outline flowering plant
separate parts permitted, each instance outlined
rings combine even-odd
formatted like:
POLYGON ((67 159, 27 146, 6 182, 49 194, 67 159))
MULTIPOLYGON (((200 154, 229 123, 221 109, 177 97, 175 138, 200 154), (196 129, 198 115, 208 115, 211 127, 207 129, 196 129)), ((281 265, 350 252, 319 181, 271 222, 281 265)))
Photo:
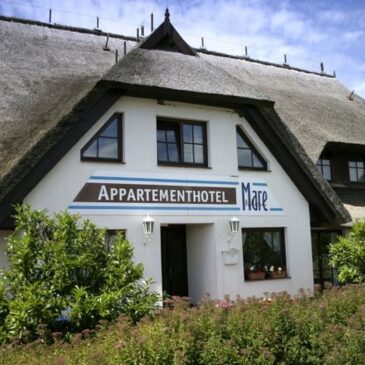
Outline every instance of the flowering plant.
POLYGON ((272 272, 270 273, 277 271, 278 273, 282 273, 280 272, 285 271, 285 268, 283 268, 279 266, 278 266, 276 270, 274 265, 267 266, 269 265, 265 265, 264 268, 266 272, 272 272))
POLYGON ((249 267, 248 271, 251 272, 263 272, 263 271, 260 266, 253 265, 249 267))

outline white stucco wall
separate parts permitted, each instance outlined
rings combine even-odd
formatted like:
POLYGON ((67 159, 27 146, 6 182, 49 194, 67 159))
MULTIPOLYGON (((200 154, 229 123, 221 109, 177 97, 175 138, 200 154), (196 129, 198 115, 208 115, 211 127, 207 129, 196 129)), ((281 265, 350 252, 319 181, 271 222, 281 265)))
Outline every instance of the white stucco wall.
POLYGON ((241 228, 266 227, 285 227, 287 267, 290 277, 286 279, 244 282, 241 241, 239 233, 229 244, 241 251, 239 264, 227 266, 223 264, 221 251, 227 248, 229 232, 228 222, 230 215, 224 216, 200 215, 188 216, 176 213, 154 213, 155 230, 150 242, 145 245, 141 223, 146 213, 131 212, 128 216, 118 214, 117 210, 98 214, 83 212, 83 217, 89 218, 100 226, 112 229, 127 229, 127 238, 134 243, 136 260, 145 264, 145 277, 151 277, 156 281, 155 288, 161 291, 161 267, 160 224, 178 223, 187 225, 187 233, 188 261, 190 293, 195 299, 203 292, 202 285, 207 282, 206 291, 213 296, 222 298, 225 294, 247 296, 262 296, 264 292, 287 291, 292 294, 296 294, 299 288, 312 289, 313 285, 309 212, 308 203, 267 148, 260 140, 246 121, 231 110, 172 102, 167 102, 163 105, 158 104, 156 100, 122 97, 81 139, 43 179, 24 200, 34 208, 41 209, 46 208, 53 212, 66 209, 95 170, 143 173, 162 173, 175 179, 187 173, 195 177, 236 176, 261 179, 266 181, 285 213, 280 216, 240 216, 241 228), (157 166, 156 130, 156 116, 196 120, 207 122, 209 168, 190 168, 157 166), (115 112, 123 112, 124 148, 124 164, 114 163, 80 162, 80 150, 98 130, 115 112), (270 171, 239 171, 237 167, 236 136, 236 127, 239 124, 268 162, 270 171), (215 275, 211 272, 215 268, 215 275))
POLYGON ((8 230, 0 230, 0 269, 4 269, 8 267, 8 265, 7 258, 5 254, 6 248, 5 238, 12 232, 8 230))

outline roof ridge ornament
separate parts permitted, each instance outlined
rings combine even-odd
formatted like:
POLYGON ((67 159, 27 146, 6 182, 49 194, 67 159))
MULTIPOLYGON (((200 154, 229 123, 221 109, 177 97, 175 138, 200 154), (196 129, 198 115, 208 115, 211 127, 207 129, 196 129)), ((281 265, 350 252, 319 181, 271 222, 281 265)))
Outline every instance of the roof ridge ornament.
POLYGON ((170 22, 170 13, 168 8, 166 8, 165 13, 165 22, 170 22))

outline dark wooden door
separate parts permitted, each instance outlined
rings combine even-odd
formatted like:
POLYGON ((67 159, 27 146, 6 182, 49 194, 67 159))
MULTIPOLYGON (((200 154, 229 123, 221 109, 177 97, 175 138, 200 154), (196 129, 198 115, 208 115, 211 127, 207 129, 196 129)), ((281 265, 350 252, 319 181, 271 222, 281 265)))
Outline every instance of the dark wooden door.
POLYGON ((162 267, 163 291, 172 296, 188 296, 187 262, 186 251, 186 225, 171 225, 167 227, 161 227, 161 245, 162 267))
POLYGON ((322 289, 326 288, 325 287, 326 283, 336 284, 336 276, 334 270, 329 263, 329 244, 335 242, 340 232, 336 231, 320 231, 312 231, 312 250, 313 268, 314 280, 315 284, 320 284, 322 289))

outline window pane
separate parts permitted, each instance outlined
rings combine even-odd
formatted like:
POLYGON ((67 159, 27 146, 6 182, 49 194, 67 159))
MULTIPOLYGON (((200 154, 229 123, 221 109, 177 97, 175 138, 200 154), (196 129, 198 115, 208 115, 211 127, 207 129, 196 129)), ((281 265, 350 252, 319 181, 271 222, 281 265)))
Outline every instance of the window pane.
POLYGON ((349 167, 356 167, 356 161, 349 161, 349 167))
POLYGON ((176 144, 176 132, 172 130, 168 130, 167 132, 166 130, 167 137, 167 141, 170 142, 175 142, 176 144))
POLYGON ((106 158, 117 158, 118 156, 118 143, 117 139, 105 138, 100 137, 98 140, 99 142, 99 156, 97 157, 106 158))
POLYGON ((323 171, 323 176, 326 180, 330 180, 332 179, 331 172, 331 168, 330 166, 326 166, 324 165, 322 169, 323 170, 322 173, 323 171))
POLYGON ((194 126, 185 124, 184 126, 183 124, 183 131, 184 137, 183 135, 184 141, 185 142, 193 142, 193 127, 194 126))
POLYGON ((249 148, 249 146, 247 144, 238 132, 236 134, 237 143, 237 147, 242 148, 249 148))
POLYGON ((158 143, 158 161, 164 161, 164 162, 168 161, 167 156, 167 151, 166 144, 164 143, 158 143))
POLYGON ((241 167, 252 167, 251 152, 251 150, 247 149, 238 149, 238 165, 241 167))
POLYGON ((264 242, 263 241, 265 248, 263 249, 267 250, 267 249, 271 250, 272 248, 272 233, 270 232, 264 232, 263 236, 264 242))
POLYGON ((263 168, 264 166, 261 161, 257 158, 257 157, 253 152, 253 166, 259 168, 263 168))
POLYGON ((195 163, 203 163, 204 161, 203 146, 201 145, 194 145, 194 157, 195 163))
POLYGON ((283 229, 268 229, 267 230, 261 229, 248 229, 243 230, 242 240, 243 248, 243 256, 245 273, 246 279, 252 279, 250 272, 266 271, 266 278, 275 277, 271 273, 273 270, 277 274, 280 266, 282 270, 286 267, 285 258, 284 240, 283 229), (272 270, 269 269, 273 266, 272 270))
POLYGON ((164 130, 158 130, 157 133, 157 141, 160 142, 165 142, 166 140, 166 131, 164 130))
POLYGON ((272 235, 273 241, 273 248, 274 252, 279 253, 281 252, 281 233, 279 232, 273 232, 273 237, 272 235))
POLYGON ((194 126, 194 143, 198 143, 202 144, 203 142, 203 130, 202 126, 194 126))
POLYGON ((192 163, 194 162, 193 157, 193 145, 191 144, 184 144, 184 162, 187 163, 192 163))
POLYGON ((365 181, 364 169, 358 169, 358 181, 362 182, 365 181))
POLYGON ((356 182, 357 180, 357 172, 356 168, 351 168, 349 169, 350 175, 350 181, 356 182))
POLYGON ((362 161, 357 161, 357 167, 360 168, 364 168, 364 162, 362 161))
POLYGON ((330 160, 328 159, 322 159, 321 162, 322 160, 322 165, 325 166, 330 166, 330 160))
POLYGON ((177 145, 172 143, 169 143, 168 146, 168 160, 171 162, 179 162, 179 157, 177 145))
POLYGON ((96 140, 83 152, 83 156, 86 157, 97 157, 97 140, 96 140))
POLYGON ((249 269, 250 267, 255 266, 261 267, 262 262, 261 249, 261 236, 260 232, 248 231, 244 233, 246 233, 246 239, 243 247, 244 261, 244 265, 245 269, 249 269))
POLYGON ((108 127, 100 134, 100 136, 105 137, 112 137, 117 138, 117 119, 114 120, 114 121, 110 123, 108 127))

